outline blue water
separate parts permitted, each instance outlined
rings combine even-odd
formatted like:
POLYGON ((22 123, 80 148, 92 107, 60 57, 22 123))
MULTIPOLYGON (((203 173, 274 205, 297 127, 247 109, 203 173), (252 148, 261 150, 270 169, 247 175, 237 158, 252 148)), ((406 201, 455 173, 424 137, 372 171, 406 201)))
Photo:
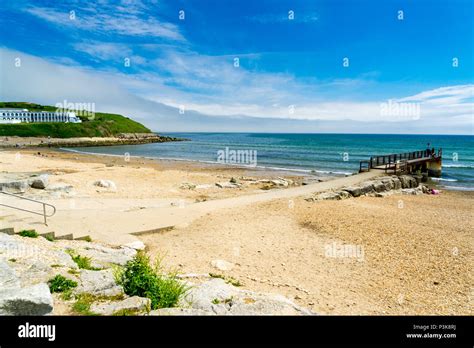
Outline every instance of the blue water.
POLYGON ((227 147, 231 150, 257 150, 257 167, 285 169, 310 175, 325 175, 329 174, 342 175, 358 172, 360 160, 368 160, 370 156, 376 155, 407 152, 426 149, 427 143, 433 147, 443 149, 443 175, 438 181, 440 185, 453 189, 466 190, 474 190, 474 136, 428 135, 390 135, 368 134, 284 134, 228 133, 160 133, 160 134, 189 139, 191 141, 147 144, 142 145, 76 148, 72 149, 86 152, 119 155, 128 153, 132 156, 137 156, 212 162, 217 162, 218 150, 223 150, 227 147))

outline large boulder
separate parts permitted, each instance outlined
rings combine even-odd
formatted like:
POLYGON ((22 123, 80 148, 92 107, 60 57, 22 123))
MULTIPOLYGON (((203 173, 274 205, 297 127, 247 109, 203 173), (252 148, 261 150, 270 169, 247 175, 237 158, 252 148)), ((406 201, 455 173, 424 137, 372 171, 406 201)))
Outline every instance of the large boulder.
POLYGON ((0 315, 26 316, 27 315, 46 315, 53 311, 53 300, 48 285, 44 283, 40 283, 29 287, 21 288, 0 289, 0 315))
POLYGON ((32 178, 31 181, 30 185, 32 188, 39 189, 44 189, 48 186, 49 178, 47 174, 44 174, 37 177, 32 178))
POLYGON ((402 188, 402 186, 401 182, 398 177, 394 176, 396 177, 392 177, 393 187, 394 190, 398 190, 402 188))
POLYGON ((305 200, 311 202, 313 202, 323 200, 340 200, 342 199, 341 195, 336 192, 330 191, 326 192, 325 192, 317 194, 311 197, 306 198, 305 200))
POLYGON ((95 180, 94 185, 100 187, 105 188, 111 191, 116 191, 117 189, 116 184, 113 182, 114 181, 101 179, 101 180, 96 181, 95 180))
POLYGON ((75 253, 85 257, 89 257, 91 260, 91 266, 98 268, 108 268, 113 264, 123 266, 136 255, 137 251, 132 248, 113 248, 94 243, 83 241, 61 241, 63 240, 54 242, 59 246, 63 246, 71 250, 75 253))
POLYGON ((387 188, 385 184, 380 181, 374 181, 373 183, 373 187, 376 192, 382 192, 387 190, 387 188))
POLYGON ((402 188, 415 188, 419 185, 418 184, 415 178, 409 175, 400 175, 399 178, 401 182, 402 186, 402 188))
POLYGON ((350 193, 346 191, 337 191, 335 192, 340 198, 338 199, 346 199, 352 197, 350 193))
POLYGON ((27 180, 17 180, 13 181, 8 181, 0 182, 0 191, 2 191, 10 193, 24 193, 27 189, 29 186, 27 180))
POLYGON ((214 314, 223 315, 307 315, 314 314, 310 311, 297 305, 288 299, 280 295, 258 293, 246 290, 241 290, 227 283, 222 279, 214 278, 199 285, 192 287, 185 297, 182 301, 190 308, 199 310, 214 314))
POLYGON ((372 182, 362 182, 364 183, 360 184, 361 195, 368 194, 374 192, 374 187, 372 182))
POLYGON ((8 266, 14 270, 17 277, 19 278, 21 286, 28 286, 48 281, 55 270, 70 269, 77 269, 77 266, 72 259, 70 255, 63 251, 56 242, 52 243, 43 238, 26 238, 14 235, 7 235, 0 232, 0 260, 8 262, 8 266))
POLYGON ((0 259, 0 289, 15 288, 21 287, 20 286, 20 280, 17 275, 15 271, 8 264, 8 263, 0 259))
POLYGON ((104 296, 115 296, 123 294, 123 288, 116 284, 113 272, 110 268, 106 270, 97 271, 91 270, 81 270, 79 277, 80 285, 75 289, 75 293, 87 293, 95 295, 104 296))
POLYGON ((347 191, 348 193, 354 197, 358 197, 360 196, 362 192, 361 193, 361 188, 356 186, 352 186, 354 187, 347 187, 343 188, 343 191, 347 191))

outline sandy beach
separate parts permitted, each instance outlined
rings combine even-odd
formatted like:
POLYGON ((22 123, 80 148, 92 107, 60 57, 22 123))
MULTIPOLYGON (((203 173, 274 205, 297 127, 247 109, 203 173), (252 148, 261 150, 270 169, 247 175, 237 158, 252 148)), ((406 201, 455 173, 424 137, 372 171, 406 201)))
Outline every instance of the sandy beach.
MULTIPOLYGON (((474 239, 472 233, 474 192, 443 191, 439 196, 428 195, 350 198, 342 201, 306 202, 304 193, 311 191, 312 183, 322 179, 321 185, 330 185, 329 178, 319 178, 303 186, 310 178, 291 174, 178 161, 160 161, 135 158, 96 156, 45 149, 0 151, 0 171, 3 177, 28 173, 49 173, 49 183, 71 185, 74 189, 74 195, 44 196, 44 200, 59 206, 58 216, 51 218, 51 227, 56 219, 71 219, 70 224, 103 229, 94 235, 108 242, 115 237, 105 225, 131 210, 139 220, 126 222, 131 227, 140 225, 137 231, 160 225, 161 220, 190 216, 189 222, 175 225, 172 229, 134 236, 145 243, 147 252, 153 257, 164 257, 165 264, 184 274, 213 274, 237 280, 245 289, 282 294, 319 314, 473 314, 474 286, 472 269, 474 239), (93 185, 96 180, 109 180, 115 183, 117 189, 111 190, 93 185), (216 260, 224 260, 230 265, 228 271, 217 270, 211 263, 216 260), (240 182, 238 187, 220 188, 215 183, 229 183, 233 178, 240 182), (287 185, 269 185, 265 180, 281 180, 287 185), (77 215, 62 215, 71 210, 77 215), (191 209, 179 209, 180 204, 191 209), (84 220, 73 221, 76 216, 84 220)), ((16 213, 3 207, 0 215, 9 216, 16 213)), ((354 182, 357 176, 339 179, 354 182)), ((0 221, 4 226, 7 220, 3 216, 0 221)))

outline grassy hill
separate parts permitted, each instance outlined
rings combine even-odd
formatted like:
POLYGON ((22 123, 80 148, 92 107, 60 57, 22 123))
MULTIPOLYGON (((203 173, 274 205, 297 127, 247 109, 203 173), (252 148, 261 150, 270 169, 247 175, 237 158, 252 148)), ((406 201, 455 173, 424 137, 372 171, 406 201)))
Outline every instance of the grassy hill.
MULTIPOLYGON (((33 123, 11 124, 0 124, 0 136, 42 137, 61 138, 88 137, 112 137, 122 133, 151 133, 151 130, 139 123, 121 115, 95 112, 95 117, 91 120, 86 117, 81 117, 82 123, 72 124, 74 123, 33 123)), ((32 111, 55 111, 57 108, 53 106, 45 106, 37 104, 22 102, 0 102, 0 108, 23 108, 32 111)))

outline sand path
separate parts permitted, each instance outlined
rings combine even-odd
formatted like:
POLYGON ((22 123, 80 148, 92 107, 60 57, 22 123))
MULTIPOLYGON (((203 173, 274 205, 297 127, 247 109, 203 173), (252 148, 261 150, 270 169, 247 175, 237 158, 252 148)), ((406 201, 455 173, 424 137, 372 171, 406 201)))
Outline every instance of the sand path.
POLYGON ((95 198, 76 198, 72 200, 46 200, 45 202, 55 205, 57 209, 56 215, 48 220, 48 226, 42 225, 40 217, 11 210, 8 212, 15 217, 0 220, 5 227, 15 227, 16 230, 30 228, 36 229, 39 233, 54 231, 59 235, 73 233, 75 238, 88 235, 94 240, 99 240, 114 245, 120 245, 136 241, 137 239, 133 234, 138 235, 143 233, 158 232, 163 229, 174 227, 185 227, 198 218, 221 209, 236 209, 252 204, 266 202, 279 199, 290 199, 296 197, 352 185, 379 176, 382 172, 374 171, 299 187, 268 191, 260 193, 197 203, 187 203, 183 201, 179 204, 172 206, 170 200, 145 199, 95 198))

